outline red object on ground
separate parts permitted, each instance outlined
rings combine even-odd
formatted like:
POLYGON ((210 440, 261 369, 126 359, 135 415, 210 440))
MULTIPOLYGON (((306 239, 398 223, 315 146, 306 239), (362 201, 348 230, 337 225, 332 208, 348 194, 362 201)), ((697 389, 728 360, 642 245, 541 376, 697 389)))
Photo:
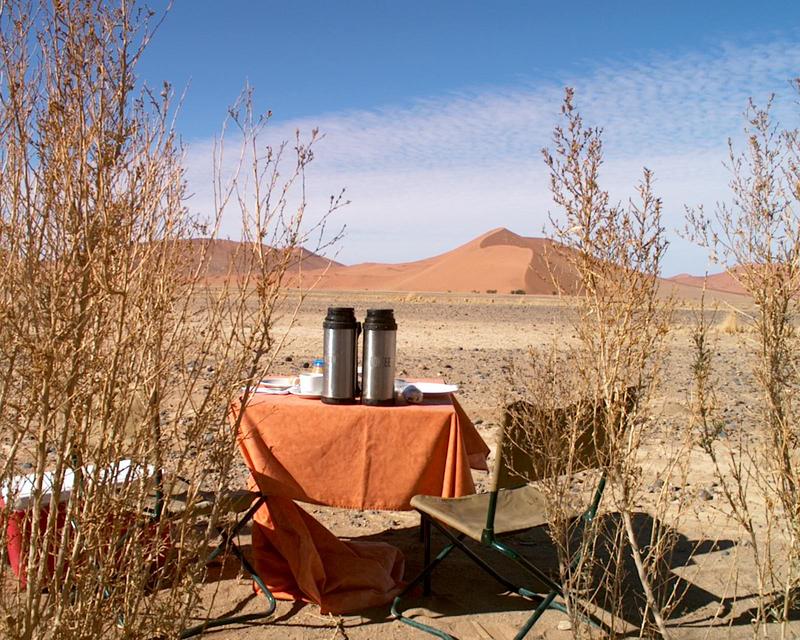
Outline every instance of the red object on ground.
MULTIPOLYGON (((7 525, 7 552, 10 565, 15 576, 19 579, 21 588, 25 590, 27 583, 26 563, 33 521, 33 508, 11 511, 7 525)), ((144 535, 154 543, 155 560, 153 570, 161 569, 165 566, 172 543, 169 527, 163 525, 159 543, 157 544, 158 523, 150 523, 143 527, 144 535)), ((58 507, 56 526, 56 533, 47 552, 47 562, 48 578, 54 574, 58 553, 58 546, 62 540, 63 529, 66 524, 66 505, 62 503, 58 507)), ((121 542, 127 531, 128 523, 133 524, 136 520, 135 514, 129 512, 111 517, 108 522, 110 533, 117 529, 118 538, 121 542)), ((106 548, 102 554, 103 559, 116 563, 123 551, 124 545, 110 549, 106 548)), ((39 534, 45 531, 50 512, 50 505, 43 505, 39 512, 39 534)), ((0 497, 0 511, 5 506, 0 497)))
MULTIPOLYGON (((26 538, 29 537, 32 526, 32 510, 18 510, 11 512, 7 525, 7 553, 12 570, 19 580, 23 589, 27 586, 27 574, 25 568, 26 538)), ((48 550, 47 563, 49 575, 53 573, 57 556, 57 541, 61 537, 57 535, 51 546, 48 550)), ((65 505, 59 504, 56 519, 56 531, 60 533, 66 521, 65 505)), ((42 533, 46 527, 50 512, 49 506, 42 506, 39 513, 39 529, 42 533)), ((5 506, 1 498, 0 499, 0 510, 5 506)))

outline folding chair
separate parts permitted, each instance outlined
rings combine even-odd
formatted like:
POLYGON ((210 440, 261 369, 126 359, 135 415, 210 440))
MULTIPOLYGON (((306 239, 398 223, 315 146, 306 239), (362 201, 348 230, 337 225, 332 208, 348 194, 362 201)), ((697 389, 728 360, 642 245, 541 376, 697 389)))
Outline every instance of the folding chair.
MULTIPOLYGON (((530 482, 542 479, 543 467, 558 476, 559 468, 551 459, 543 465, 541 456, 521 445, 525 419, 533 417, 543 418, 543 412, 530 403, 516 402, 506 409, 492 473, 489 492, 457 498, 446 498, 419 495, 412 498, 411 505, 420 513, 424 548, 424 568, 395 599, 391 608, 392 616, 406 624, 446 640, 453 640, 452 636, 440 630, 407 617, 401 611, 401 599, 423 581, 423 595, 431 593, 431 573, 449 554, 454 548, 458 548, 484 571, 496 579, 509 591, 540 602, 514 639, 521 640, 548 608, 567 613, 566 606, 555 599, 564 596, 563 587, 499 538, 547 524, 545 495, 530 482), (549 589, 549 593, 541 594, 516 585, 504 577, 467 545, 466 538, 510 559, 549 589), (448 539, 448 544, 431 561, 431 524, 448 539)), ((574 405, 547 415, 555 430, 564 426, 567 420, 578 420, 579 434, 575 448, 578 465, 581 470, 602 467, 608 440, 606 426, 596 419, 594 407, 574 405)), ((595 517, 607 480, 603 470, 588 508, 573 514, 589 522, 595 517)), ((634 390, 626 390, 628 411, 633 407, 634 390)), ((580 557, 573 557, 571 565, 577 567, 580 557)))
POLYGON ((222 540, 205 560, 206 565, 228 550, 238 559, 243 569, 257 585, 267 602, 267 608, 261 612, 246 614, 233 614, 208 620, 184 630, 179 637, 186 638, 198 635, 209 629, 236 623, 242 623, 270 617, 276 609, 275 598, 261 579, 236 543, 235 538, 244 526, 249 523, 260 507, 267 502, 267 496, 256 492, 240 490, 218 495, 211 492, 199 492, 193 501, 186 492, 169 495, 166 499, 158 490, 149 510, 154 517, 180 517, 188 508, 194 517, 202 517, 211 514, 216 504, 220 516, 245 513, 232 527, 217 526, 217 532, 222 540))

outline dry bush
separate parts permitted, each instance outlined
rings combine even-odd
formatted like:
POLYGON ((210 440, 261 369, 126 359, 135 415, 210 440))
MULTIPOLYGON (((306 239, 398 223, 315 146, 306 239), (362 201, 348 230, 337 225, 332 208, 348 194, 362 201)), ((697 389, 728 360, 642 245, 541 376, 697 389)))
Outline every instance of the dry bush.
POLYGON ((747 332, 749 329, 748 325, 740 319, 741 313, 735 309, 731 309, 718 325, 718 330, 726 334, 738 334, 747 332))
MULTIPOLYGON (((283 306, 282 284, 288 271, 297 267, 297 246, 305 241, 304 170, 313 157, 310 144, 296 143, 289 171, 282 178, 277 168, 284 149, 264 149, 257 139, 266 121, 253 117, 248 94, 231 112, 231 122, 238 127, 238 166, 223 178, 222 144, 217 147, 216 217, 203 221, 188 214, 180 147, 173 125, 172 90, 134 92, 136 66, 159 18, 128 1, 73 0, 48 6, 13 0, 0 4, 0 164, 0 245, 4 266, 0 274, 0 486, 9 487, 14 476, 29 474, 34 487, 28 518, 20 523, 25 583, 15 578, 5 563, 0 564, 0 637, 12 639, 44 638, 177 637, 192 616, 208 614, 200 606, 199 582, 204 573, 203 556, 221 516, 217 508, 203 521, 189 508, 179 517, 160 517, 162 502, 153 495, 154 480, 162 496, 182 491, 190 508, 202 489, 222 492, 245 481, 232 467, 237 457, 236 428, 228 422, 229 402, 239 394, 246 399, 281 345, 272 327, 283 306), (246 272, 213 285, 203 276, 212 242, 191 240, 201 234, 214 236, 223 209, 240 209, 247 239, 230 265, 247 264, 246 272), (140 473, 116 483, 113 477, 121 459, 132 460, 140 473), (64 480, 75 472, 75 486, 67 493, 64 480), (155 471, 149 482, 142 481, 148 464, 155 471)), ((0 510, 0 547, 8 546, 14 491, 0 510)))
POLYGON ((704 346, 707 327, 699 324, 696 330, 695 367, 696 413, 704 434, 703 445, 713 463, 734 518, 748 536, 756 566, 757 607, 753 617, 755 633, 767 633, 762 624, 770 620, 781 621, 781 638, 786 636, 800 578, 800 468, 798 464, 798 426, 796 403, 798 388, 798 344, 794 325, 797 314, 797 297, 800 290, 800 142, 798 130, 781 128, 770 116, 771 101, 764 109, 751 102, 746 113, 747 148, 740 154, 730 145, 731 203, 720 205, 712 216, 701 209, 688 211, 688 234, 713 254, 752 297, 756 307, 752 327, 756 342, 754 378, 761 393, 761 403, 749 424, 739 426, 738 437, 731 441, 718 441, 718 420, 711 373, 711 355, 704 346))
MULTIPOLYGON (((585 127, 574 107, 572 91, 568 89, 563 107, 564 126, 555 128, 553 151, 545 151, 554 199, 564 214, 560 220, 551 220, 555 249, 577 274, 579 291, 574 301, 575 348, 556 344, 557 353, 534 352, 528 370, 515 373, 515 378, 526 381, 520 394, 538 407, 536 420, 523 416, 527 443, 551 448, 544 457, 558 462, 556 477, 549 481, 548 514, 576 637, 593 631, 586 624, 585 614, 593 612, 614 626, 603 609, 619 619, 630 606, 638 608, 642 634, 658 633, 668 636, 665 620, 681 595, 662 579, 674 539, 669 529, 661 526, 668 498, 663 491, 653 509, 653 526, 645 543, 634 521, 642 491, 642 450, 655 430, 647 412, 649 400, 655 388, 671 311, 671 301, 658 298, 658 279, 666 244, 661 219, 661 202, 652 192, 652 174, 646 170, 638 189, 639 199, 624 206, 610 204, 608 193, 599 188, 599 172, 603 156, 600 130, 585 127), (614 515, 578 525, 571 518, 577 505, 588 505, 593 484, 582 477, 576 457, 586 439, 605 454, 598 461, 608 480, 603 502, 606 513, 614 515), (629 588, 625 556, 632 558, 640 601, 629 588), (582 551, 580 563, 572 564, 578 550, 582 551), (586 411, 592 418, 587 436, 586 411), (608 553, 604 559, 598 551, 602 545, 608 553)), ((661 474, 665 478, 685 477, 686 434, 676 433, 674 450, 665 452, 661 474)), ((681 513, 672 515, 670 524, 676 527, 681 513)))

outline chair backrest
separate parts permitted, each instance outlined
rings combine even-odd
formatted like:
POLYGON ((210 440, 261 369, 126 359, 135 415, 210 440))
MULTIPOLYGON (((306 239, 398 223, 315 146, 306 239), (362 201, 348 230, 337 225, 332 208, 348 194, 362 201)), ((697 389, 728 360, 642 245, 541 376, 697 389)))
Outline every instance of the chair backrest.
POLYGON ((565 407, 548 409, 529 402, 520 400, 506 407, 491 480, 491 490, 514 487, 565 473, 569 467, 575 472, 607 466, 612 429, 618 436, 623 432, 636 403, 636 387, 628 387, 625 391, 624 403, 618 403, 622 408, 617 416, 608 416, 602 403, 582 400, 565 407))

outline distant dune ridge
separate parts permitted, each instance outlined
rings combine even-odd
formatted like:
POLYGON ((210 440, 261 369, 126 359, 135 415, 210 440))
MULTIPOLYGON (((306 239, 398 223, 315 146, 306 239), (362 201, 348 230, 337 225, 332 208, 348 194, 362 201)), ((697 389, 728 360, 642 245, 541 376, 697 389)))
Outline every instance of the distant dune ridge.
MULTIPOLYGON (((289 271, 288 285, 325 290, 357 291, 460 292, 499 293, 522 292, 537 295, 554 295, 559 288, 568 295, 577 291, 577 276, 561 246, 549 239, 520 236, 505 228, 496 228, 448 252, 418 261, 392 264, 378 263, 362 263, 348 266, 301 248, 297 249, 289 271)), ((240 244, 229 240, 216 240, 207 248, 208 276, 214 279, 244 270, 245 264, 240 260, 230 269, 231 262, 240 244)), ((696 298, 703 285, 703 277, 682 274, 663 281, 665 288, 683 297, 696 298)), ((709 275, 707 286, 708 290, 731 294, 742 293, 741 287, 728 273, 709 275)), ((196 240, 198 250, 204 241, 196 240)))
MULTIPOLYGON (((190 263, 193 269, 197 267, 205 248, 205 259, 206 265, 205 276, 213 280, 245 272, 247 268, 247 259, 248 253, 241 251, 243 243, 231 240, 219 239, 211 240, 205 239, 187 240, 190 248, 190 253, 194 259, 190 263)), ((290 263, 290 272, 294 273, 299 269, 319 272, 328 267, 344 267, 339 263, 314 253, 304 248, 300 247, 293 251, 294 255, 290 263)), ((269 251, 268 247, 264 248, 269 251)))
POLYGON ((744 294, 745 292, 740 283, 736 281, 730 273, 726 272, 708 275, 706 279, 704 276, 696 276, 688 274, 679 274, 669 279, 672 281, 680 284, 702 288, 704 285, 704 279, 706 288, 711 291, 718 291, 727 293, 744 294))
POLYGON ((548 270, 546 260, 551 260, 554 273, 564 290, 573 291, 576 279, 573 272, 552 241, 541 238, 522 237, 504 228, 496 228, 446 253, 419 261, 395 264, 368 263, 332 267, 324 274, 315 270, 306 271, 304 278, 321 278, 316 288, 334 290, 348 290, 484 292, 493 290, 502 294, 520 290, 533 294, 551 294, 557 291, 548 270))

